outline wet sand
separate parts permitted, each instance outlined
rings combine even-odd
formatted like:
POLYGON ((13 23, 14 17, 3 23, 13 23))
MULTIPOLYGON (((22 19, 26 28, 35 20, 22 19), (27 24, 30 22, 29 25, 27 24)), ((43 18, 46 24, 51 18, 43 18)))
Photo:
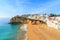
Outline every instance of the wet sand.
POLYGON ((28 39, 26 40, 60 40, 60 31, 54 28, 48 27, 47 24, 41 23, 39 25, 39 23, 36 25, 37 24, 33 25, 32 24, 30 21, 27 26, 29 26, 27 28, 28 32, 27 30, 27 35, 28 39))
POLYGON ((27 31, 26 27, 27 29, 27 24, 23 24, 20 28, 20 34, 19 32, 17 40, 27 40, 27 31))

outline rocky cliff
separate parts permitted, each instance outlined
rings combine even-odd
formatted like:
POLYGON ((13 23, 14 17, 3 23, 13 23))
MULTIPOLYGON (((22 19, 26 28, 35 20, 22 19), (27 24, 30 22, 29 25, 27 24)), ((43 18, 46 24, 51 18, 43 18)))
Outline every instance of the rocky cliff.
POLYGON ((44 22, 40 20, 32 19, 28 18, 29 15, 24 15, 22 16, 15 16, 10 19, 10 24, 19 23, 28 23, 27 20, 29 20, 33 22, 34 20, 36 24, 36 21, 38 21, 42 23, 44 23, 44 22))
POLYGON ((11 18, 10 21, 11 24, 16 23, 22 23, 27 19, 25 17, 19 16, 15 16, 11 18))

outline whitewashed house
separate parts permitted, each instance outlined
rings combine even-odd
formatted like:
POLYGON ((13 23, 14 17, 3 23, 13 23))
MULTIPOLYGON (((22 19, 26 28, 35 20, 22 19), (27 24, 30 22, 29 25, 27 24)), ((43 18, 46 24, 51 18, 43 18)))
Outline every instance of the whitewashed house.
POLYGON ((60 28, 60 25, 57 20, 54 19, 54 17, 51 17, 46 19, 48 21, 46 22, 49 27, 52 27, 58 29, 60 28))

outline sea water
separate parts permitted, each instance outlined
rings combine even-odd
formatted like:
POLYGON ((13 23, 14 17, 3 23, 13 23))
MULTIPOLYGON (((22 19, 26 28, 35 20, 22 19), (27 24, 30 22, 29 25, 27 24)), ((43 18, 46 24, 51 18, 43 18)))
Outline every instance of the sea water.
POLYGON ((10 20, 9 18, 0 18, 0 40, 17 40, 17 36, 20 30, 19 31, 20 25, 21 24, 8 24, 10 20))

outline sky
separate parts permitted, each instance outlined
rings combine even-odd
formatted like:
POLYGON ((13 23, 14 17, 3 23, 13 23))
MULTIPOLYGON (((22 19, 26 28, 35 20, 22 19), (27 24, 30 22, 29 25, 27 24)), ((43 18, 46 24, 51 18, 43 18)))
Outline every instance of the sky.
POLYGON ((9 18, 14 16, 17 15, 30 14, 44 14, 44 13, 48 14, 52 13, 56 14, 60 14, 60 0, 0 0, 0 18, 7 18, 8 17, 9 18))

